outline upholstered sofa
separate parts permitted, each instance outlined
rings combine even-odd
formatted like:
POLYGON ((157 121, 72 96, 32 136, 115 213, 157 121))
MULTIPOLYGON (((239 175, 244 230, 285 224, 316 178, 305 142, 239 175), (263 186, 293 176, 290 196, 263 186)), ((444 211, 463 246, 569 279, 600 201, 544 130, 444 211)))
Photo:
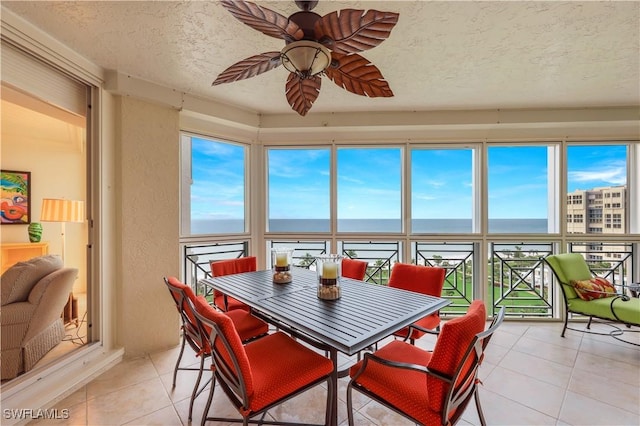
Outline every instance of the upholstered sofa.
POLYGON ((0 281, 1 290, 0 294, 1 302, 0 314, 1 322, 1 380, 11 379, 22 373, 29 371, 46 353, 61 342, 65 334, 64 326, 61 315, 78 273, 77 269, 65 268, 59 256, 48 255, 15 264, 2 274, 0 281))

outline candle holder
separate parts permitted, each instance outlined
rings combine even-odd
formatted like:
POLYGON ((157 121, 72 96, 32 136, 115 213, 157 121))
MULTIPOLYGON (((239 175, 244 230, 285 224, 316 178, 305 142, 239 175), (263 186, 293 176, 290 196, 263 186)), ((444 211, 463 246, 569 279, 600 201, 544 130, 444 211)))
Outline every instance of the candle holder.
POLYGON ((316 268, 318 279, 317 297, 324 300, 335 300, 341 298, 340 276, 341 278, 341 265, 342 255, 329 254, 316 257, 316 268))
POLYGON ((273 275, 273 283, 278 284, 284 284, 292 282, 291 266, 292 260, 293 249, 287 248, 273 248, 271 251, 272 255, 273 275))

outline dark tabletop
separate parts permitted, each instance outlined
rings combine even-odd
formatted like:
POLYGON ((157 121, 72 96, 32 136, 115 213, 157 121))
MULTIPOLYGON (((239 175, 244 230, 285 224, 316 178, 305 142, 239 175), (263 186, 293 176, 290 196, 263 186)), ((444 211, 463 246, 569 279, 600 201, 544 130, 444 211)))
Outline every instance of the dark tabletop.
POLYGON ((201 283, 242 301, 268 318, 281 322, 348 355, 352 355, 386 337, 421 318, 437 311, 450 303, 445 299, 341 277, 342 297, 337 300, 322 300, 317 297, 317 279, 316 272, 301 268, 292 268, 293 281, 287 284, 273 284, 271 270, 244 273, 204 279, 201 283))

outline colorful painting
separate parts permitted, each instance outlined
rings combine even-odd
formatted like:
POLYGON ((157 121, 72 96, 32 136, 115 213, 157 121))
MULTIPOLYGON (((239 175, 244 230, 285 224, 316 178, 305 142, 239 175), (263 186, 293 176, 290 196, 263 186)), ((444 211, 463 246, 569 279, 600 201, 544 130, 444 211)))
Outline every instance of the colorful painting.
POLYGON ((30 186, 31 184, 30 172, 1 170, 1 180, 0 178, 1 202, 0 208, 1 214, 1 224, 29 224, 31 221, 31 206, 30 202, 31 190, 30 186))

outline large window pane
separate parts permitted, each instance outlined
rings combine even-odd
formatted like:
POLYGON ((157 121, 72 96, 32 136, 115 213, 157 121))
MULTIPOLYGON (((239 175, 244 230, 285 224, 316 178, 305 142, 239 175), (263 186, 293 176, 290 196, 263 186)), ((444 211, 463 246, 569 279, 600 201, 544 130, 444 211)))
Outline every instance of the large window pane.
POLYGON ((330 149, 278 149, 274 148, 267 151, 268 167, 268 232, 330 232, 330 149))
POLYGON ((190 188, 190 235, 206 234, 239 233, 245 232, 245 175, 246 149, 243 145, 229 143, 198 137, 190 137, 191 145, 191 170, 192 182, 190 188))
POLYGON ((401 158, 402 150, 398 148, 338 148, 337 152, 338 204, 338 232, 402 232, 401 213, 401 174, 402 163, 401 158))
POLYGON ((488 224, 490 233, 547 233, 548 225, 548 146, 516 146, 498 147, 488 147, 488 224))
POLYGON ((627 198, 627 145, 572 145, 567 148, 567 227, 568 233, 593 234, 625 234, 627 227, 626 223, 628 203, 627 198))
POLYGON ((412 233, 472 233, 473 195, 473 174, 472 149, 414 149, 411 153, 411 203, 412 233))

